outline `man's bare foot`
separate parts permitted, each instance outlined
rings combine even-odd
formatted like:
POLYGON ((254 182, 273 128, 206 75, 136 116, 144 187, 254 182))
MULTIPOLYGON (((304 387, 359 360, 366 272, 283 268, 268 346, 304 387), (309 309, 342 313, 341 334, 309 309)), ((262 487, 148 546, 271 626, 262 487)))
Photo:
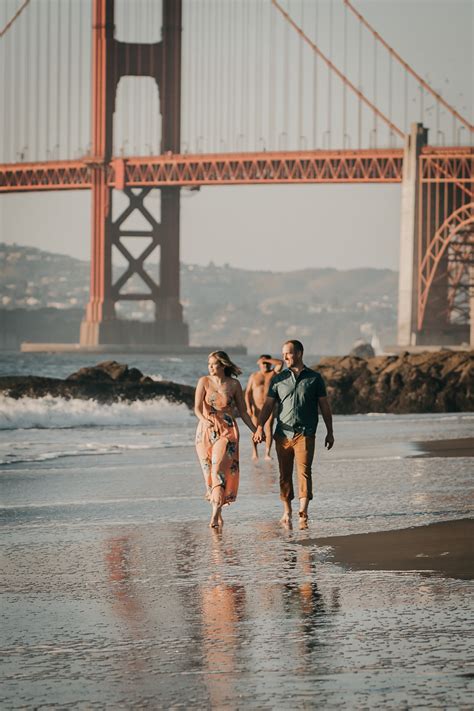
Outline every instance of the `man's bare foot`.
POLYGON ((291 511, 287 512, 286 510, 280 520, 280 523, 286 527, 291 528, 292 526, 292 516, 291 511))
POLYGON ((308 514, 305 512, 300 511, 299 514, 299 526, 300 530, 304 530, 308 528, 308 514))

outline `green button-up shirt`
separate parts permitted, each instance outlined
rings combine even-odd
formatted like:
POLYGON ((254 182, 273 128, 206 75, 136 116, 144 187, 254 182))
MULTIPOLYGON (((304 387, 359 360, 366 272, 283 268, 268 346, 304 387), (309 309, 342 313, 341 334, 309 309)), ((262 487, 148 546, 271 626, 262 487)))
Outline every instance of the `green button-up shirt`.
POLYGON ((315 371, 305 366, 297 378, 289 368, 284 370, 273 377, 271 381, 268 393, 268 397, 274 398, 277 402, 278 408, 277 424, 275 434, 292 439, 296 434, 301 433, 306 436, 310 436, 316 433, 318 421, 318 398, 326 396, 326 388, 322 376, 315 371))

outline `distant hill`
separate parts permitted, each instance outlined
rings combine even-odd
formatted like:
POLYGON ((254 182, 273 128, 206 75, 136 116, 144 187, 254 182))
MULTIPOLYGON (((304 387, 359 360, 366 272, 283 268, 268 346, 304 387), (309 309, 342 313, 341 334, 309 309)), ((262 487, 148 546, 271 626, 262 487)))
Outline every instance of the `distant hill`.
MULTIPOLYGON (((210 264, 206 266, 181 265, 181 290, 185 319, 189 324, 192 344, 215 342, 232 344, 244 343, 251 352, 278 351, 283 339, 293 337, 303 339, 308 352, 315 354, 342 354, 349 350, 355 339, 376 334, 382 343, 393 343, 395 339, 398 274, 392 270, 360 269, 341 271, 334 269, 310 269, 279 273, 238 269, 210 264)), ((63 255, 54 254, 33 248, 0 244, 0 309, 79 309, 84 307, 88 299, 89 281, 89 264, 63 255)), ((124 317, 150 319, 154 316, 151 303, 120 303, 120 315, 124 317)))

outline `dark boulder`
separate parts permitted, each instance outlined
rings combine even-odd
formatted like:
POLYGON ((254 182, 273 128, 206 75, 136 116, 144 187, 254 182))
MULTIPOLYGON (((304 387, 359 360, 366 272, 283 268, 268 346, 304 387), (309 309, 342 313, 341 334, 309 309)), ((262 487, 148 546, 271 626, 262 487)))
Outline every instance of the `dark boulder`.
POLYGON ((326 381, 329 398, 334 412, 340 414, 376 412, 397 414, 412 413, 474 411, 474 353, 466 351, 444 351, 411 354, 404 352, 397 356, 377 356, 370 358, 361 358, 354 355, 324 358, 314 367, 321 372, 326 381))

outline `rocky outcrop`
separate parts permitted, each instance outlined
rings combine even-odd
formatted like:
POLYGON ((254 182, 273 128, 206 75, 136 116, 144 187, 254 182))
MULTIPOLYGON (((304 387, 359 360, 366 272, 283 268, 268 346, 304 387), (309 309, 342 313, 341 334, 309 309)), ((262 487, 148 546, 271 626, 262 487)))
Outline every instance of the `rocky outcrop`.
MULTIPOLYGON (((323 358, 315 367, 325 379, 332 408, 335 414, 352 414, 374 412, 395 414, 470 411, 474 411, 474 352, 441 351, 365 358, 351 356, 323 358)), ((183 403, 192 409, 194 400, 194 387, 167 381, 155 381, 135 369, 111 360, 95 366, 81 369, 64 380, 31 376, 0 377, 0 391, 14 398, 29 397, 36 398, 48 395, 66 398, 93 399, 104 404, 121 400, 125 401, 144 400, 163 397, 172 402, 183 403)))
POLYGON ((353 356, 323 358, 315 367, 324 376, 333 412, 340 414, 349 414, 375 412, 399 414, 408 413, 474 411, 474 352, 443 351, 412 354, 406 352, 396 356, 377 356, 369 358, 361 358, 353 356))
POLYGON ((183 403, 192 409, 194 402, 194 387, 167 381, 155 381, 151 378, 143 375, 138 369, 112 361, 107 361, 92 367, 83 368, 69 376, 65 380, 32 376, 18 376, 0 377, 0 392, 16 399, 23 397, 39 398, 47 395, 69 399, 93 399, 104 404, 119 401, 149 400, 155 398, 163 398, 176 403, 183 403))
POLYGON ((358 339, 354 344, 349 354, 351 356, 355 356, 361 358, 365 358, 374 357, 376 354, 371 344, 358 339))

